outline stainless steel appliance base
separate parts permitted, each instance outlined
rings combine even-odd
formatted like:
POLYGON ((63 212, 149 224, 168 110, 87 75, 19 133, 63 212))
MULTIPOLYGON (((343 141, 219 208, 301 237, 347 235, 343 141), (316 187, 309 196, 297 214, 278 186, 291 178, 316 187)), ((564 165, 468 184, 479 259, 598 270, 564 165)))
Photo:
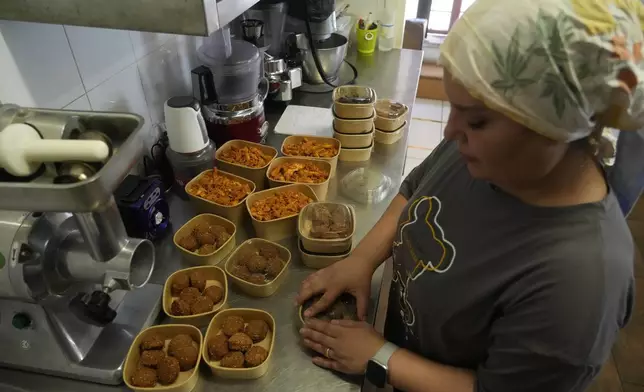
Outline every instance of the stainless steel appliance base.
POLYGON ((106 384, 116 385, 122 382, 123 363, 131 343, 139 332, 156 321, 159 314, 163 286, 148 283, 144 288, 131 291, 113 293, 113 302, 120 302, 114 309, 119 313, 113 322, 102 328, 87 324, 79 320, 67 310, 68 298, 51 298, 43 305, 11 300, 0 299, 0 366, 14 368, 52 375, 106 384))

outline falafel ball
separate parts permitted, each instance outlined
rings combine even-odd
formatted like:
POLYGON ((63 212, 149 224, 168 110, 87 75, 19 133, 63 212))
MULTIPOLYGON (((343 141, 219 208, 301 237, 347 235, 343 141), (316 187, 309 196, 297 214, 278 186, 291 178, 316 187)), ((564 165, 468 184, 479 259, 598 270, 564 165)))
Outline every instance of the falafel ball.
POLYGON ((131 385, 138 387, 155 387, 157 380, 157 374, 155 370, 148 367, 141 367, 136 369, 133 374, 131 378, 131 385))
POLYGON ((249 336, 242 332, 238 332, 231 336, 228 342, 230 350, 246 352, 252 347, 253 341, 249 336))
POLYGON ((234 351, 235 352, 230 352, 224 356, 221 360, 220 365, 226 368, 243 368, 245 359, 244 354, 240 352, 234 351))
POLYGON ((260 273, 253 273, 247 280, 248 282, 259 285, 262 285, 266 283, 266 279, 264 274, 260 273))
POLYGON ((160 335, 155 334, 148 337, 141 342, 140 347, 141 350, 159 350, 163 348, 164 346, 164 341, 160 335))
POLYGON ((232 274, 237 277, 243 280, 247 281, 250 277, 251 274, 246 265, 242 264, 235 264, 232 269, 232 274))
POLYGON ((189 287, 189 279, 187 274, 179 274, 173 278, 171 286, 171 292, 173 296, 179 296, 182 290, 188 287, 189 287))
POLYGON ((190 335, 186 334, 178 334, 169 342, 168 349, 168 355, 175 356, 175 352, 179 349, 186 346, 192 346, 193 340, 190 335))
POLYGON ((204 291, 204 295, 205 295, 211 299, 214 304, 218 303, 222 300, 224 296, 224 292, 223 288, 215 285, 207 287, 204 291))
POLYGON ((199 350, 191 344, 192 345, 181 347, 175 350, 172 355, 178 360, 181 371, 186 371, 194 368, 196 364, 199 357, 199 350))
POLYGON ((247 367, 255 367, 260 365, 267 359, 268 355, 268 351, 262 347, 258 346, 254 346, 246 352, 245 357, 245 363, 247 367))
POLYGON ((186 302, 190 305, 192 305, 201 295, 201 293, 199 289, 194 287, 189 287, 182 290, 179 296, 180 299, 186 302))
POLYGON ((197 249, 199 247, 199 243, 195 237, 195 236, 191 235, 187 235, 178 240, 177 243, 179 246, 189 251, 193 251, 197 249))
POLYGON ((268 259, 265 270, 266 276, 269 279, 274 279, 279 275, 283 268, 281 260, 278 258, 271 258, 273 259, 268 259))
POLYGON ((200 296, 191 306, 191 310, 192 314, 199 314, 209 312, 213 309, 214 304, 212 300, 207 296, 200 296))
POLYGON ((263 244, 264 245, 259 245, 259 255, 269 260, 277 258, 280 256, 279 249, 274 246, 263 244))
POLYGON ((257 343, 265 339, 267 334, 269 330, 269 326, 267 322, 263 320, 250 320, 243 331, 251 338, 253 342, 257 343))
POLYGON ((200 293, 205 289, 206 283, 206 278, 202 271, 194 271, 190 273, 189 277, 191 286, 198 289, 200 293))
POLYGON ((217 250, 217 246, 215 245, 207 244, 202 246, 195 252, 201 255, 207 255, 213 253, 217 250))
POLYGON ((246 265, 248 269, 251 273, 263 273, 266 268, 267 264, 267 260, 263 257, 259 255, 253 255, 246 261, 246 265))
POLYGON ((243 318, 239 316, 229 316, 225 318, 222 324, 222 330, 225 335, 229 337, 239 332, 243 331, 245 323, 243 318))
POLYGON ((146 350, 141 353, 140 360, 140 364, 147 367, 153 368, 157 368, 161 360, 166 357, 165 353, 161 350, 146 350))
POLYGON ((171 384, 176 381, 179 375, 180 371, 180 366, 179 362, 176 358, 172 357, 165 357, 159 364, 157 372, 158 379, 161 384, 167 385, 171 384))
POLYGON ((217 240, 216 236, 212 233, 208 231, 205 232, 201 231, 203 232, 198 232, 196 235, 197 241, 198 241, 200 245, 216 245, 217 241, 217 240))
POLYGON ((212 338, 208 346, 208 350, 211 360, 219 361, 229 352, 228 343, 228 337, 224 334, 220 334, 212 338))
POLYGON ((224 231, 221 231, 216 234, 216 246, 219 247, 223 246, 230 238, 231 236, 224 228, 224 231))
POLYGON ((179 299, 172 301, 171 308, 171 314, 177 316, 184 316, 191 315, 191 307, 189 303, 183 300, 179 299))

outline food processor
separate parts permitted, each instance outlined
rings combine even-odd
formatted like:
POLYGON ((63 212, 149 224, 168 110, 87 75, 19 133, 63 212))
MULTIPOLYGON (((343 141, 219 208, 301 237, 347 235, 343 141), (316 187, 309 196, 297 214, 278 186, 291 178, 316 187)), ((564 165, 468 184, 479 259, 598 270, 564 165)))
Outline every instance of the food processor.
POLYGON ((264 101, 268 93, 268 81, 263 77, 262 56, 257 46, 243 40, 231 39, 228 29, 223 33, 218 31, 206 39, 198 51, 198 57, 204 65, 192 70, 193 95, 200 103, 209 138, 219 146, 230 140, 239 139, 260 143, 264 141, 268 128, 264 112, 264 101))

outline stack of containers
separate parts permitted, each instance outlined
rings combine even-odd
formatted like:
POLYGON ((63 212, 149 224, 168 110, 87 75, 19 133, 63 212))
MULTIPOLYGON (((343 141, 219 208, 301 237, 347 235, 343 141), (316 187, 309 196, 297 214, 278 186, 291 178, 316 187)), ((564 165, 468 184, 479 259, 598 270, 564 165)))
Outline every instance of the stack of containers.
POLYGON ((375 132, 374 120, 376 116, 374 106, 377 99, 376 92, 371 88, 363 86, 340 86, 333 91, 334 137, 341 142, 339 161, 364 161, 369 160, 372 152, 375 132))
POLYGON ((355 212, 351 206, 342 203, 314 202, 303 208, 299 216, 298 223, 299 250, 302 261, 307 267, 318 269, 324 268, 349 256, 353 245, 352 241, 355 231, 355 212))
POLYGON ((383 144, 392 144, 397 142, 402 136, 402 134, 407 124, 406 118, 409 110, 407 106, 401 103, 386 99, 381 99, 376 102, 375 109, 376 113, 375 124, 375 142, 383 144))

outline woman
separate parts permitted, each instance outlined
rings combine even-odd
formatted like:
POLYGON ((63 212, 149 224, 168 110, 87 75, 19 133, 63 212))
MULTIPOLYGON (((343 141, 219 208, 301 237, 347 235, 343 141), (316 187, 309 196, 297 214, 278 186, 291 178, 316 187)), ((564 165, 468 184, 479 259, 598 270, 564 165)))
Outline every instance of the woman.
POLYGON ((356 296, 361 320, 365 319, 372 272, 389 257, 393 255, 394 271, 385 338, 364 322, 308 320, 301 332, 304 344, 321 354, 312 361, 320 366, 351 374, 364 373, 370 360, 385 357, 387 380, 396 390, 450 392, 584 391, 609 355, 617 333, 629 319, 633 295, 633 244, 620 207, 596 156, 598 140, 604 125, 631 132, 644 126, 644 70, 640 61, 644 12, 638 0, 544 0, 517 4, 512 0, 478 0, 455 25, 441 48, 441 61, 446 71, 445 88, 452 107, 443 143, 403 181, 400 191, 373 229, 365 236, 350 257, 306 278, 296 301, 301 304, 316 293, 324 296, 304 315, 309 318, 327 307, 343 291, 356 296))

